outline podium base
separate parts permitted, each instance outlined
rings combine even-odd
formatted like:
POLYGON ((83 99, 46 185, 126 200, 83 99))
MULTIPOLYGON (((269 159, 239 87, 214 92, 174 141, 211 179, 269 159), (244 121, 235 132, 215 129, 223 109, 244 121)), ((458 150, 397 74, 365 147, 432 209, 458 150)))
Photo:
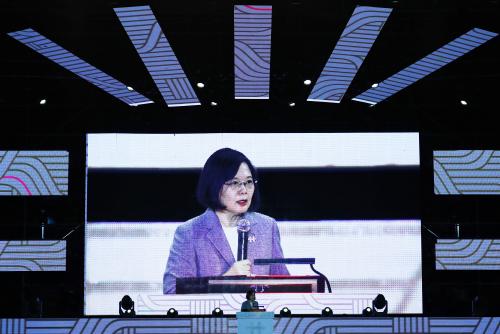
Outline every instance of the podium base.
POLYGON ((273 326, 274 312, 237 312, 236 314, 238 330, 237 331, 238 334, 253 334, 257 333, 262 334, 273 334, 273 326))

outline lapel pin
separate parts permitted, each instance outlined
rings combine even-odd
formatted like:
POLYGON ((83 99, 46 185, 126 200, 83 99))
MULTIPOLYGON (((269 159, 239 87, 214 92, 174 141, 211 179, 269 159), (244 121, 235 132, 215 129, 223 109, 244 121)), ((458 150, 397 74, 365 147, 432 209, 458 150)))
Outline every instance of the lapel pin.
POLYGON ((252 233, 251 233, 248 238, 248 240, 251 244, 252 243, 256 241, 256 238, 254 234, 252 233))

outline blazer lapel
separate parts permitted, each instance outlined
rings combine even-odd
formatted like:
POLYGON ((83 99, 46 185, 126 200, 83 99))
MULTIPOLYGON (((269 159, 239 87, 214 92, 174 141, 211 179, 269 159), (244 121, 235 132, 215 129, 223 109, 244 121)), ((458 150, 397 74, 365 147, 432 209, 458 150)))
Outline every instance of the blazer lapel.
POLYGON ((207 216, 207 223, 209 229, 207 233, 207 238, 225 261, 226 261, 228 265, 232 265, 235 261, 235 259, 233 255, 228 242, 222 229, 222 227, 216 214, 211 210, 207 210, 206 214, 207 216))
POLYGON ((260 242, 260 240, 256 237, 261 235, 261 233, 259 227, 260 227, 255 221, 253 218, 252 214, 247 213, 244 215, 244 219, 246 219, 251 222, 251 227, 249 233, 248 251, 247 255, 248 259, 251 259, 252 261, 256 258, 260 258, 259 253, 259 249, 260 248, 256 247, 256 242, 260 242))

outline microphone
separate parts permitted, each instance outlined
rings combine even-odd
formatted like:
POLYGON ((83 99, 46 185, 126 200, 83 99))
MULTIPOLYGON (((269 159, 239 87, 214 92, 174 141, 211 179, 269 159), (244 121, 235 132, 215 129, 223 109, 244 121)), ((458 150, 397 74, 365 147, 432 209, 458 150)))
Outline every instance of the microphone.
POLYGON ((248 237, 250 229, 250 221, 249 221, 245 219, 240 219, 242 220, 239 220, 237 225, 238 235, 238 248, 237 261, 239 261, 247 259, 248 247, 248 237))

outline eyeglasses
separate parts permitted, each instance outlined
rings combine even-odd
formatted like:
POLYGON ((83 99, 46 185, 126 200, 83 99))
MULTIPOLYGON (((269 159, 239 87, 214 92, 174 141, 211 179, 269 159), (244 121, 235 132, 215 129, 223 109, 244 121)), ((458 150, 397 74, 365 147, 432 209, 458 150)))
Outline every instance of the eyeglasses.
POLYGON ((241 186, 243 186, 247 189, 245 190, 253 190, 255 186, 256 183, 257 185, 257 180, 249 179, 244 181, 234 180, 228 181, 223 184, 227 185, 231 190, 235 191, 239 190, 241 186))

